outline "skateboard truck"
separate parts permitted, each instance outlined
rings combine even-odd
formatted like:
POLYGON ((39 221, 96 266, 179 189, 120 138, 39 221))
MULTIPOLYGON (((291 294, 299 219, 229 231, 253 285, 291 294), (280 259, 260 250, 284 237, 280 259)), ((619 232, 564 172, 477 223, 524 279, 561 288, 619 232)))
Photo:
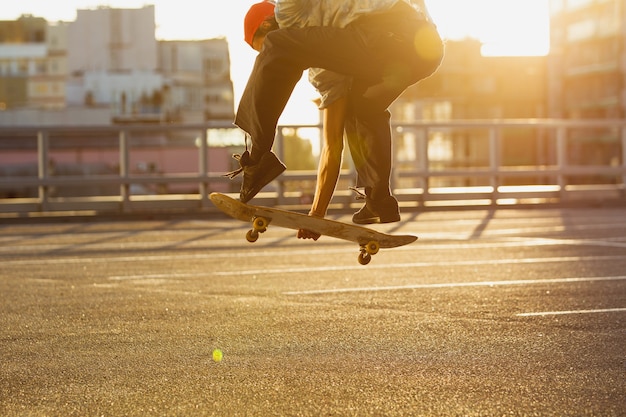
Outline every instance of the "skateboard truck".
POLYGON ((264 217, 254 217, 252 223, 252 229, 249 230, 246 235, 246 240, 251 243, 253 243, 257 241, 260 233, 264 233, 266 231, 270 221, 264 217))
POLYGON ((380 244, 376 241, 371 241, 366 244, 360 246, 360 252, 358 258, 358 262, 362 265, 366 265, 370 262, 373 255, 377 254, 380 248, 380 244))

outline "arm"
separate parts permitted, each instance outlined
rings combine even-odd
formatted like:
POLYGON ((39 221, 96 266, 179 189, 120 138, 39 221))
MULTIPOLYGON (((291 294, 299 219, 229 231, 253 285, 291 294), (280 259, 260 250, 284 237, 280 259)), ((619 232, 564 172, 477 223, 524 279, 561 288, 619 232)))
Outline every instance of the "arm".
POLYGON ((309 214, 313 216, 324 217, 333 195, 338 179, 342 162, 344 126, 346 102, 346 98, 343 97, 331 103, 324 111, 323 129, 323 137, 324 141, 320 156, 317 179, 317 183, 315 195, 311 210, 309 214))
MULTIPOLYGON (((330 104, 324 109, 323 124, 323 139, 324 141, 320 155, 315 196, 309 215, 317 217, 324 217, 333 195, 339 176, 342 161, 344 124, 347 98, 341 97, 330 104)), ((298 238, 317 240, 321 235, 302 229, 297 234, 298 238)))

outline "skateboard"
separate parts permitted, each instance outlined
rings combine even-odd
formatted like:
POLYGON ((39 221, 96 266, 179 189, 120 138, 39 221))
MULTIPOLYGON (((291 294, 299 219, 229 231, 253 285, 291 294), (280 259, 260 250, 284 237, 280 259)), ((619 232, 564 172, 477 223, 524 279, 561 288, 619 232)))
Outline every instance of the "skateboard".
POLYGON ((382 248, 393 248, 409 244, 417 240, 417 236, 409 235, 390 235, 364 227, 340 222, 329 219, 311 217, 305 214, 261 206, 248 205, 221 193, 211 193, 209 197, 214 205, 220 210, 233 218, 246 222, 250 222, 252 227, 246 234, 247 241, 252 243, 257 241, 261 233, 265 232, 270 224, 295 230, 304 229, 327 236, 357 243, 360 248, 358 262, 362 265, 366 265, 371 261, 371 257, 377 253, 382 248))

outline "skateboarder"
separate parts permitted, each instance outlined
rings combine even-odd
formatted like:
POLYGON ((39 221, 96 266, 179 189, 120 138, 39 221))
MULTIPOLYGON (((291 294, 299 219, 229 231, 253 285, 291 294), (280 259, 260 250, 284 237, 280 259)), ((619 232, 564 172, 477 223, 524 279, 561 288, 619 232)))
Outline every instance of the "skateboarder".
MULTIPOLYGON (((241 201, 247 202, 286 168, 271 151, 278 119, 304 69, 321 68, 312 72, 314 84, 330 74, 331 83, 319 90, 328 103, 326 114, 336 128, 324 131, 327 142, 341 135, 343 121, 359 178, 357 184, 365 189, 366 204, 352 219, 356 223, 394 222, 400 219, 397 200, 391 195, 389 184, 391 168, 391 137, 388 107, 408 86, 430 75, 440 64, 444 47, 425 9, 415 8, 404 0, 357 0, 331 1, 279 0, 274 11, 271 3, 263 2, 252 6, 245 20, 246 41, 260 52, 241 100, 235 121, 250 137, 252 145, 239 159, 241 168, 234 175, 243 171, 244 177, 240 195, 241 201)), ((311 215, 323 216, 337 180, 334 170, 326 176, 321 175, 311 215)), ((330 164, 336 166, 336 151, 330 156, 320 161, 320 173, 330 164)))

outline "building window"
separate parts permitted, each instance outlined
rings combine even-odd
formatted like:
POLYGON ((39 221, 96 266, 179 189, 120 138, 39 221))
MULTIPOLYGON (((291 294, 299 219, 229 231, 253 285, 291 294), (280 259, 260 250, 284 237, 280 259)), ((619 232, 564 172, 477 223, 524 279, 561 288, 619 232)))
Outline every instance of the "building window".
POLYGON ((222 73, 224 69, 223 60, 222 60, 218 58, 213 57, 205 59, 204 64, 204 70, 206 73, 214 75, 218 75, 222 73))
POLYGON ((36 74, 39 75, 43 75, 47 73, 46 67, 46 63, 42 61, 40 61, 36 63, 36 74))
POLYGON ((23 60, 22 60, 17 63, 17 71, 18 75, 28 75, 28 70, 29 66, 27 61, 23 60))
POLYGON ((446 121, 452 119, 452 106, 451 102, 447 101, 438 101, 425 106, 423 112, 423 119, 433 121, 446 121))

